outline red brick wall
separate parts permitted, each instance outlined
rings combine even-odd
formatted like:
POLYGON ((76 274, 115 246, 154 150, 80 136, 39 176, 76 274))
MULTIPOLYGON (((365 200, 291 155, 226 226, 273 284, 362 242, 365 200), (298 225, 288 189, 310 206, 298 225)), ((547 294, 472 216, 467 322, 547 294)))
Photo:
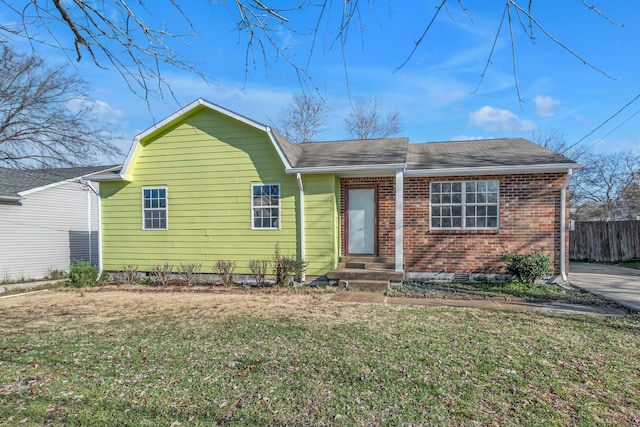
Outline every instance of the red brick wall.
MULTIPOLYGON (((540 174, 430 178, 404 177, 404 252, 405 272, 438 272, 465 273, 478 272, 491 273, 504 272, 504 264, 499 258, 505 250, 514 253, 528 253, 539 248, 552 257, 555 274, 560 272, 560 239, 559 234, 560 190, 566 175, 562 173, 540 174), (473 180, 498 180, 500 184, 499 230, 431 230, 429 226, 429 183, 433 181, 468 181, 473 180)), ((345 195, 349 186, 376 185, 378 190, 378 256, 395 257, 395 177, 379 177, 375 178, 341 178, 341 201, 340 206, 342 255, 346 253, 346 205, 345 195)), ((566 252, 568 257, 568 231, 566 232, 566 252)))
POLYGON ((404 178, 404 242, 405 272, 441 272, 461 273, 482 272, 504 272, 500 256, 504 250, 514 253, 528 253, 538 248, 552 256, 554 269, 557 274, 560 269, 559 251, 560 243, 559 232, 560 190, 565 178, 564 173, 541 174, 432 178, 404 178), (500 184, 499 230, 431 230, 429 226, 429 182, 434 181, 467 181, 472 180, 498 180, 500 184))
POLYGON ((340 204, 341 238, 341 253, 346 255, 346 200, 347 188, 350 186, 377 185, 378 211, 378 255, 385 257, 395 257, 395 177, 371 177, 369 178, 340 178, 340 189, 341 195, 340 204))

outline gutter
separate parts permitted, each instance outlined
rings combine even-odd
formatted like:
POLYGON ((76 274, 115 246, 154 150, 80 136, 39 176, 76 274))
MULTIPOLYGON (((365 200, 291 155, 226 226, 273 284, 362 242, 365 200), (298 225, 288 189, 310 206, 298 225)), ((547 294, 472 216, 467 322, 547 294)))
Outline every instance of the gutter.
POLYGON ((560 273, 563 281, 566 282, 568 279, 566 265, 566 208, 566 193, 573 171, 572 169, 569 169, 564 182, 561 188, 560 213, 561 218, 560 219, 560 273))
POLYGON ((98 271, 97 280, 99 280, 103 273, 103 255, 102 251, 103 239, 102 233, 101 212, 101 199, 99 191, 94 187, 92 182, 88 181, 87 184, 90 189, 96 194, 97 198, 97 208, 98 216, 97 220, 98 226, 98 266, 99 270, 98 271))
POLYGON ((288 174, 299 174, 303 173, 308 174, 334 173, 351 172, 357 173, 358 172, 383 171, 393 174, 399 169, 405 169, 407 165, 403 162, 398 164, 382 164, 362 165, 352 166, 354 165, 340 166, 314 167, 300 168, 286 168, 285 171, 288 174))
POLYGON ((510 173, 515 173, 519 174, 528 173, 547 173, 571 171, 574 168, 581 166, 574 163, 569 163, 563 164, 559 164, 525 165, 493 166, 485 167, 469 167, 451 168, 429 169, 405 169, 405 176, 428 177, 451 176, 482 175, 498 175, 510 173))
MULTIPOLYGON (((304 189, 301 174, 297 172, 296 178, 298 185, 299 190, 300 230, 300 257, 302 262, 305 262, 305 231, 304 196, 304 189)), ((301 273, 301 282, 304 283, 306 279, 306 266, 303 266, 301 273)))

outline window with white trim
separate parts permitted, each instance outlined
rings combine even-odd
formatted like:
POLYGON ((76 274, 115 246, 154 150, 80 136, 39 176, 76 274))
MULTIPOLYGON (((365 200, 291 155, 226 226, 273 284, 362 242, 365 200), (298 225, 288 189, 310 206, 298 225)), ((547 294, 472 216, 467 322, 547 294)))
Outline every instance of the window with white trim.
POLYGON ((280 229, 280 184, 252 184, 252 196, 251 200, 252 216, 252 229, 280 229))
POLYGON ((486 181, 436 182, 430 183, 430 225, 432 229, 497 229, 499 224, 499 183, 496 179, 486 181))
POLYGON ((167 223, 167 187, 160 187, 158 188, 142 188, 142 195, 143 225, 143 230, 168 230, 167 223))

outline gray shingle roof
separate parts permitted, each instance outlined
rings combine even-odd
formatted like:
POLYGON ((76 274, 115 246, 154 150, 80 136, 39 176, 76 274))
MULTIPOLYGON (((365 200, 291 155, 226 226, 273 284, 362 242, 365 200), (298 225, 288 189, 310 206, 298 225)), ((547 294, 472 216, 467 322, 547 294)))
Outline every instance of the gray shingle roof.
POLYGON ((295 165, 302 154, 303 151, 299 144, 293 144, 285 137, 277 131, 272 129, 272 131, 285 156, 286 156, 289 162, 292 166, 295 165))
POLYGON ((380 165, 391 164, 404 164, 406 160, 406 155, 408 142, 408 138, 388 138, 384 139, 356 140, 302 143, 297 145, 302 148, 302 154, 295 164, 295 168, 304 168, 327 167, 380 165))
POLYGON ((18 197, 18 193, 28 190, 41 187, 58 182, 64 181, 80 177, 108 169, 115 166, 90 166, 86 167, 64 168, 54 168, 21 170, 11 169, 0 167, 0 197, 18 197))
POLYGON ((508 166, 523 166, 549 164, 570 164, 575 162, 558 153, 551 151, 525 139, 519 138, 507 138, 503 139, 494 139, 467 141, 459 141, 437 142, 417 144, 410 144, 408 148, 407 161, 407 168, 411 170, 422 169, 440 169, 508 166))

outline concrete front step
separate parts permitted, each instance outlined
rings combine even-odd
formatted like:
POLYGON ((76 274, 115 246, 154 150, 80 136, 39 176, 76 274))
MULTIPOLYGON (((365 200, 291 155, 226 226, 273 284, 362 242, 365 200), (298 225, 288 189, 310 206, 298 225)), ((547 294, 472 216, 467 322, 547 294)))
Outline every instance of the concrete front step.
POLYGON ((373 280, 390 282, 388 281, 400 281, 404 280, 404 275, 402 272, 398 272, 386 270, 371 270, 347 268, 338 268, 327 273, 327 278, 331 280, 373 280))
POLYGON ((386 270, 395 270, 395 259, 392 257, 382 257, 370 255, 349 255, 341 257, 338 268, 357 269, 386 270))
POLYGON ((366 262, 356 262, 351 261, 347 262, 338 262, 338 268, 359 269, 384 270, 395 270, 395 263, 388 263, 366 262))
POLYGON ((359 263, 378 263, 395 264, 395 257, 383 257, 371 255, 345 255, 340 258, 340 262, 350 263, 348 262, 359 263))

